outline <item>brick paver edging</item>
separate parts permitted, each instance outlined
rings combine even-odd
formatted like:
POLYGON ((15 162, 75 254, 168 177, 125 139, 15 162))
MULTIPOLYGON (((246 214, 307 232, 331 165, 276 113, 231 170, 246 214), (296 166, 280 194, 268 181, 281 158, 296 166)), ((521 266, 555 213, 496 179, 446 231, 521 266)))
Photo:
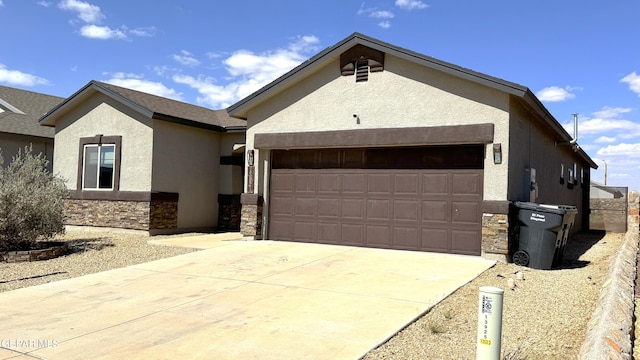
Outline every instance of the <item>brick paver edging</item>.
POLYGON ((624 242, 618 251, 614 260, 610 266, 608 274, 600 290, 600 295, 593 315, 587 326, 586 338, 581 348, 578 359, 598 360, 605 359, 631 359, 633 346, 632 341, 632 334, 634 322, 634 299, 636 271, 639 241, 638 224, 629 224, 629 229, 625 235, 624 242))

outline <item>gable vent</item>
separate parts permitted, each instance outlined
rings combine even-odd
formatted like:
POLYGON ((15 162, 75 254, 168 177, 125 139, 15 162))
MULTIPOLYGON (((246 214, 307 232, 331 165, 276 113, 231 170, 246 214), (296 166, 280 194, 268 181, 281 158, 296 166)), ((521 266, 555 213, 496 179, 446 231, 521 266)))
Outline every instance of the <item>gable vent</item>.
POLYGON ((369 64, 367 60, 361 60, 356 63, 356 82, 364 82, 368 80, 369 66, 369 64))
POLYGON ((384 70, 384 52, 373 49, 359 44, 342 53, 340 57, 340 70, 342 76, 347 76, 356 75, 356 82, 364 82, 368 80, 368 73, 380 72, 384 70))

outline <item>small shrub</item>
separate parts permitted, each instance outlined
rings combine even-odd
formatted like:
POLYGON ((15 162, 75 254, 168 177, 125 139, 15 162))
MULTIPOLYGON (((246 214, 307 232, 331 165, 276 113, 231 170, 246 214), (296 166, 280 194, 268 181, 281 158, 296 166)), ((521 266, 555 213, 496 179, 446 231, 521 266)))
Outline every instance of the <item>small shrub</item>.
POLYGON ((8 166, 2 167, 4 160, 0 151, 0 250, 23 250, 33 248, 38 240, 48 240, 57 234, 64 233, 64 200, 68 193, 63 180, 50 173, 47 169, 48 162, 43 154, 33 155, 31 147, 25 147, 23 152, 21 149, 8 166))
POLYGON ((452 320, 454 316, 450 310, 447 310, 444 314, 445 319, 450 320, 452 320))
POLYGON ((429 329, 432 334, 437 334, 444 333, 445 331, 444 327, 440 324, 436 323, 430 323, 429 325, 429 329))

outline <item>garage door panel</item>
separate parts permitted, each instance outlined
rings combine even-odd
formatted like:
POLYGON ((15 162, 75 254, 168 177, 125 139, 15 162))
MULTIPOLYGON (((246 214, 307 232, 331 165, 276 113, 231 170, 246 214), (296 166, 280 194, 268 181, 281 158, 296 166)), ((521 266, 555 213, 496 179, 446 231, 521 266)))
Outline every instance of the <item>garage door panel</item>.
POLYGON ((366 243, 365 240, 364 224, 345 224, 343 223, 341 227, 341 239, 340 244, 344 245, 361 246, 366 243))
POLYGON ((325 194, 330 195, 328 194, 338 195, 340 191, 340 174, 321 174, 317 176, 318 180, 317 178, 318 194, 325 194))
POLYGON ((306 216, 315 217, 316 214, 317 202, 315 197, 311 197, 307 198, 295 198, 295 216, 306 216))
POLYGON ((366 192, 366 175, 362 173, 360 174, 347 173, 342 176, 342 194, 348 194, 353 195, 355 194, 360 195, 364 195, 366 192))
POLYGON ((294 174, 285 174, 273 173, 272 176, 271 187, 271 191, 275 193, 280 192, 284 192, 289 193, 294 190, 294 174))
POLYGON ((453 216, 452 223, 458 223, 477 224, 481 223, 481 216, 480 203, 476 202, 452 202, 453 212, 453 216))
POLYGON ((330 223, 317 222, 317 242, 327 244, 338 244, 339 240, 338 242, 340 231, 339 226, 336 222, 330 223))
POLYGON ((294 241, 294 229, 288 217, 282 220, 274 219, 272 218, 270 225, 270 237, 281 240, 294 241))
POLYGON ((419 202, 416 200, 396 200, 393 202, 394 206, 393 210, 394 214, 393 219, 401 221, 417 221, 420 215, 419 208, 419 202))
POLYGON ((374 220, 387 221, 391 220, 391 216, 392 212, 391 207, 391 200, 387 199, 367 199, 367 220, 374 220))
POLYGON ((400 174, 395 174, 394 179, 394 195, 398 196, 398 195, 402 196, 403 195, 413 196, 417 197, 420 193, 419 188, 419 175, 416 173, 404 173, 400 174))
POLYGON ((424 251, 443 252, 450 252, 449 239, 449 231, 446 229, 427 229, 423 228, 421 232, 421 243, 420 250, 424 251))
POLYGON ((327 220, 327 218, 332 218, 335 222, 339 218, 340 214, 340 199, 336 198, 317 198, 317 215, 319 219, 323 219, 327 220))
POLYGON ((421 217, 422 221, 427 222, 436 222, 445 223, 449 221, 450 217, 450 203, 446 201, 442 200, 436 201, 422 201, 421 217))
POLYGON ((295 176, 295 184, 296 188, 295 189, 296 193, 300 193, 302 194, 306 193, 315 194, 316 192, 316 179, 317 175, 312 173, 307 174, 299 174, 295 176))
POLYGON ((466 195, 468 194, 476 196, 481 193, 482 179, 479 174, 460 173, 458 174, 454 173, 452 176, 452 195, 466 195))
POLYGON ((477 238, 477 231, 451 230, 451 236, 452 238, 451 243, 452 251, 459 254, 475 255, 479 255, 481 251, 480 242, 477 238))
POLYGON ((316 226, 314 221, 305 222, 303 221, 296 221, 294 228, 294 237, 296 241, 306 242, 310 242, 316 240, 316 226))
POLYGON ((367 190, 369 194, 378 195, 382 194, 386 195, 390 195, 392 191, 391 180, 391 174, 371 174, 367 176, 367 190))
POLYGON ((365 220, 365 208, 364 204, 365 200, 361 198, 347 198, 341 200, 341 217, 347 219, 352 219, 365 220))
POLYGON ((386 226, 372 225, 366 225, 366 244, 367 246, 383 248, 391 248, 389 240, 391 233, 391 226, 387 225, 386 226))
POLYGON ((439 174, 423 174, 422 179, 422 194, 427 195, 440 195, 449 196, 449 184, 448 174, 439 174))
POLYGON ((295 206, 294 207, 295 198, 291 196, 283 196, 279 197, 274 197, 271 203, 270 208, 271 214, 277 216, 293 216, 294 212, 295 206))
POLYGON ((393 236, 393 247, 397 249, 414 250, 418 250, 420 247, 420 233, 418 228, 414 227, 405 227, 395 226, 393 236))

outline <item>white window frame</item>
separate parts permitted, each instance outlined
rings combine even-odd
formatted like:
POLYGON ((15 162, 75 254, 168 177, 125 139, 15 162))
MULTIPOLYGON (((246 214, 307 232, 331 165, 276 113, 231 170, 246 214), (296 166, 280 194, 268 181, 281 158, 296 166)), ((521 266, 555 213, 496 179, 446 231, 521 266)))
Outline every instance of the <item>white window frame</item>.
POLYGON ((82 175, 82 190, 101 191, 113 191, 115 186, 115 170, 116 172, 115 156, 117 149, 116 144, 84 144, 82 154, 83 158, 82 175), (100 188, 100 168, 102 152, 102 147, 112 147, 114 156, 112 169, 111 176, 111 187, 107 188, 100 188), (95 188, 85 186, 86 154, 86 149, 91 147, 98 148, 97 154, 98 156, 97 160, 96 175, 96 179, 97 183, 95 188))

